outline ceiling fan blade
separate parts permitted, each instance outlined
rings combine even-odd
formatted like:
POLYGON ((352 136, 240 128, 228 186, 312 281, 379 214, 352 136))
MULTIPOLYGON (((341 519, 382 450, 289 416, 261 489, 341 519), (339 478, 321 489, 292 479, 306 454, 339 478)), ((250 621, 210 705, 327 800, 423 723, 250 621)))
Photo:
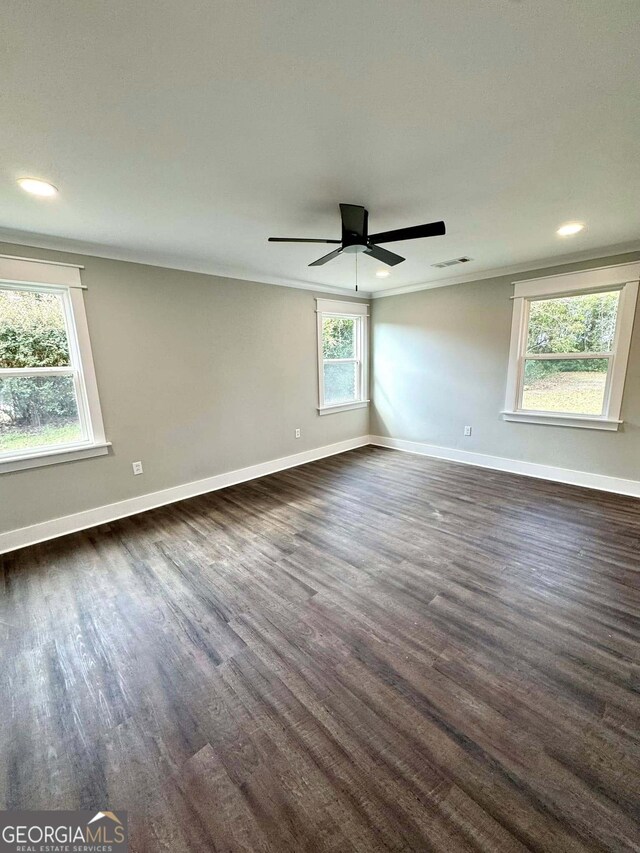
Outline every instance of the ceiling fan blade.
POLYGON ((397 241, 413 239, 444 235, 446 231, 445 223, 442 221, 432 222, 432 223, 377 233, 369 236, 369 241, 376 244, 397 241))
POLYGON ((378 246, 369 246, 364 253, 371 256, 384 263, 391 266, 397 265, 406 259, 402 257, 378 246))
POLYGON ((367 230, 368 213, 364 207, 350 204, 339 204, 340 208, 343 232, 348 232, 366 238, 367 230))
POLYGON ((335 258, 342 253, 342 247, 333 251, 308 265, 309 266, 317 266, 322 265, 335 258))
POLYGON ((313 243, 321 243, 340 244, 341 240, 306 238, 289 238, 273 237, 269 237, 268 240, 270 242, 290 242, 313 243))

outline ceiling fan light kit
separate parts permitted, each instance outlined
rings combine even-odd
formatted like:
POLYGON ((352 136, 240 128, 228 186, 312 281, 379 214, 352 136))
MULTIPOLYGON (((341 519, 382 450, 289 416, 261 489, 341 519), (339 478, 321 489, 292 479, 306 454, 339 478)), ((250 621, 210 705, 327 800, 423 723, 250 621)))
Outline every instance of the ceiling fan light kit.
POLYGON ((342 227, 342 236, 340 240, 330 239, 283 238, 273 237, 268 238, 270 242, 294 242, 336 244, 337 248, 313 262, 308 266, 320 266, 343 254, 366 254, 389 266, 394 266, 404 261, 403 257, 383 248, 377 244, 437 236, 446 234, 445 222, 440 221, 373 234, 368 234, 368 212, 363 206, 348 204, 340 204, 342 227))

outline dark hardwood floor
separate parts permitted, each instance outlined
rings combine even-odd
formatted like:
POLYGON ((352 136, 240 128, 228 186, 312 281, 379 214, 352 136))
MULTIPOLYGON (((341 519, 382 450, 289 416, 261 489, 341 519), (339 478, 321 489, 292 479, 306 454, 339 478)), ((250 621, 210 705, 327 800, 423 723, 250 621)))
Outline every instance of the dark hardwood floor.
POLYGON ((368 447, 1 557, 1 602, 0 807, 10 809, 127 809, 134 851, 523 851, 639 851, 640 685, 640 501, 368 447))

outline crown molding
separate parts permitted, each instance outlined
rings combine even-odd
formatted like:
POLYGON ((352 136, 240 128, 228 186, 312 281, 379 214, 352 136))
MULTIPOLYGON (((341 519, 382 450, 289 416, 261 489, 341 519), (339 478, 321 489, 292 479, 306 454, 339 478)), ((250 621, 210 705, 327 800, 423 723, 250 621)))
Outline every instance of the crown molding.
POLYGON ((640 241, 626 242, 558 256, 532 260, 518 264, 468 272, 462 275, 415 283, 399 287, 370 291, 359 291, 295 279, 272 276, 253 271, 237 271, 226 266, 202 260, 195 261, 124 249, 62 237, 0 228, 0 242, 40 249, 44 249, 106 259, 252 282, 363 299, 376 299, 504 276, 534 272, 589 260, 603 259, 618 255, 640 252, 640 241))
POLYGON ((614 256, 632 253, 640 253, 640 242, 637 241, 612 245, 560 256, 543 258, 512 265, 467 273, 463 275, 447 278, 441 278, 426 282, 372 292, 370 298, 375 299, 406 294, 414 292, 482 280, 531 272, 539 272, 548 268, 554 268, 586 261, 600 259, 607 259, 614 256))
POLYGON ((327 293, 355 298, 370 299, 371 293, 366 291, 343 288, 300 280, 267 275, 252 271, 243 272, 205 261, 192 261, 177 259, 170 256, 147 256, 146 253, 66 238, 0 228, 0 242, 8 244, 68 253, 85 256, 195 273, 255 283, 280 286, 320 293, 327 293))

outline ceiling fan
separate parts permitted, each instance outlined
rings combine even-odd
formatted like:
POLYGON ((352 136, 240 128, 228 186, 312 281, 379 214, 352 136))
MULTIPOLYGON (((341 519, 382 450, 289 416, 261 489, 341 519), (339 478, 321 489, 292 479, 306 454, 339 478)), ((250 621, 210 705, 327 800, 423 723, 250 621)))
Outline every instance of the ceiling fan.
POLYGON ((324 239, 289 238, 271 237, 267 239, 271 242, 290 242, 340 244, 338 248, 308 265, 317 266, 322 265, 344 253, 364 253, 390 266, 400 263, 406 259, 381 247, 378 243, 383 243, 442 235, 446 233, 445 223, 440 221, 368 235, 368 212, 363 206, 347 204, 339 204, 342 223, 342 240, 324 239))

